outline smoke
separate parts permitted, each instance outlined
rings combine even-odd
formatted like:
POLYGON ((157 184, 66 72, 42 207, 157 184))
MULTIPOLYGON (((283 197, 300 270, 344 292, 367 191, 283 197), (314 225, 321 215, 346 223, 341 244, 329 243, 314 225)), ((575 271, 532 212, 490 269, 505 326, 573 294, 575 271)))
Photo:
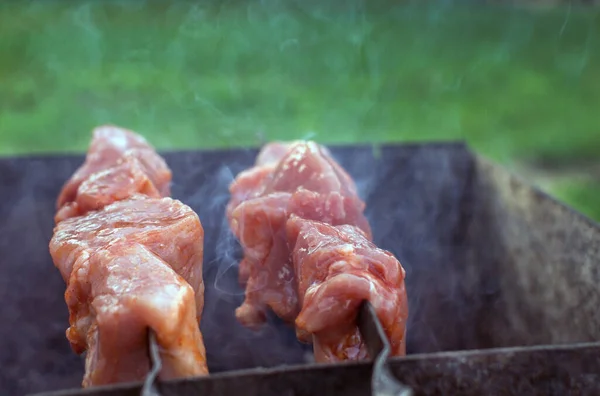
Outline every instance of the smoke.
MULTIPOLYGON (((243 295, 238 285, 231 285, 231 281, 227 280, 232 278, 226 276, 229 271, 235 272, 238 268, 240 254, 239 253, 239 244, 229 228, 226 216, 223 216, 223 220, 220 229, 220 234, 218 238, 216 246, 217 255, 217 270, 214 282, 214 288, 223 296, 239 296, 243 295)), ((223 166, 217 176, 218 182, 228 185, 234 180, 235 176, 231 171, 228 166, 223 166)), ((217 210, 223 208, 229 200, 229 195, 219 196, 215 200, 215 205, 212 210, 217 210)))
MULTIPOLYGON (((230 197, 228 191, 229 184, 233 181, 238 170, 226 164, 222 164, 209 173, 198 168, 186 178, 191 181, 185 183, 187 191, 191 192, 190 196, 185 198, 184 202, 196 210, 200 214, 201 221, 205 230, 205 250, 204 271, 211 274, 210 278, 212 283, 208 285, 218 296, 232 303, 237 302, 243 293, 236 281, 232 283, 231 271, 235 272, 239 261, 240 247, 230 230, 224 213, 224 209, 230 197)), ((191 169, 195 168, 194 163, 188 163, 187 167, 191 169)), ((174 185, 174 191, 178 191, 178 183, 174 185)))
POLYGON ((207 359, 211 372, 257 367, 266 367, 303 362, 306 347, 298 343, 293 330, 271 316, 263 327, 257 331, 246 328, 239 324, 234 314, 236 308, 242 304, 244 297, 244 290, 240 285, 238 279, 239 262, 242 257, 240 245, 231 232, 225 216, 225 208, 230 198, 228 189, 235 176, 241 171, 253 165, 257 151, 241 149, 233 151, 202 151, 198 153, 187 152, 165 157, 174 174, 173 196, 187 204, 198 213, 205 231, 204 281, 205 285, 205 305, 201 325, 207 351, 207 359))

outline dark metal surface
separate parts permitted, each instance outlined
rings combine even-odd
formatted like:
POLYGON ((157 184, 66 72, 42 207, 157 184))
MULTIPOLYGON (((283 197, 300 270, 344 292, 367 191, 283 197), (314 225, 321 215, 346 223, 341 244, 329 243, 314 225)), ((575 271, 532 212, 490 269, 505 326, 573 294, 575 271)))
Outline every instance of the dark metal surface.
MULTIPOLYGON (((412 388, 415 396, 427 395, 496 396, 504 395, 533 396, 594 396, 600 394, 600 343, 563 346, 516 348, 462 352, 451 352, 423 355, 416 355, 390 360, 390 367, 395 376, 412 388)), ((368 362, 354 364, 332 365, 317 365, 276 369, 250 370, 233 373, 222 373, 195 379, 162 382, 161 387, 161 396, 221 396, 225 395, 264 396, 312 396, 317 395, 340 396, 368 396, 372 394, 369 381, 372 365, 368 362)), ((66 391, 41 394, 36 396, 139 396, 141 384, 130 384, 125 386, 66 391)))
POLYGON ((475 203, 473 215, 482 221, 472 221, 468 229, 471 250, 467 261, 480 263, 478 287, 484 292, 482 302, 489 308, 481 311, 478 333, 487 339, 486 343, 501 347, 520 345, 558 344, 600 340, 600 229, 599 225, 528 185, 525 181, 483 158, 476 156, 473 190, 475 203))
MULTIPOLYGON (((406 270, 410 312, 408 325, 407 352, 412 354, 500 347, 600 341, 600 270, 600 235, 599 226, 544 195, 500 168, 472 154, 462 144, 417 144, 379 147, 333 147, 332 152, 355 179, 367 204, 367 215, 373 227, 375 243, 397 255, 406 270)), ((55 199, 61 187, 83 160, 82 156, 37 157, 0 159, 0 218, 0 297, 4 303, 0 315, 0 393, 12 395, 79 387, 83 374, 83 360, 71 351, 65 337, 68 315, 64 300, 65 285, 49 258, 48 245, 52 232, 55 199)), ((244 297, 237 281, 238 247, 224 220, 224 207, 228 199, 227 186, 235 174, 252 164, 257 150, 165 153, 174 174, 173 195, 191 206, 199 215, 205 229, 205 308, 202 324, 210 372, 214 374, 226 371, 304 363, 311 350, 296 341, 294 331, 273 320, 259 333, 242 328, 235 320, 234 311, 244 297)), ((441 358, 414 355, 404 362, 392 362, 393 373, 418 394, 448 394, 442 390, 465 389, 461 394, 510 394, 516 380, 529 385, 533 394, 550 385, 554 390, 595 389, 585 382, 600 372, 596 359, 583 348, 546 352, 493 353, 487 358, 459 354, 441 358), (497 388, 484 388, 475 381, 494 383, 497 388), (510 370, 509 361, 521 370, 519 376, 510 370), (578 366, 580 361, 590 365, 589 372, 578 366)), ((247 373, 235 381, 221 373, 190 387, 209 394, 271 394, 266 389, 272 385, 284 395, 287 389, 302 389, 293 394, 313 394, 321 388, 332 392, 355 385, 355 394, 368 394, 370 364, 360 365, 293 369, 292 374, 284 369, 247 373)))

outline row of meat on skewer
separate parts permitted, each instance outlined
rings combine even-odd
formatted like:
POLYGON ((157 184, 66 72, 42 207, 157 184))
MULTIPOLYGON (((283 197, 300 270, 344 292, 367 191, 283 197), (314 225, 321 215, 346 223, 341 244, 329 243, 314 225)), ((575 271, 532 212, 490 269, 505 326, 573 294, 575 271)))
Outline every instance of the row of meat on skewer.
MULTIPOLYGON (((148 328, 155 333, 162 363, 159 379, 208 375, 208 366, 200 325, 204 304, 203 264, 204 232, 199 216, 187 205, 170 197, 171 169, 144 138, 131 131, 112 126, 96 128, 85 162, 65 184, 58 199, 54 233, 49 246, 52 259, 66 283, 65 300, 69 310, 69 326, 66 335, 75 353, 86 353, 84 387, 142 380, 151 368, 148 353, 148 328)), ((408 308, 404 284, 405 272, 396 257, 373 244, 370 225, 363 213, 365 204, 359 196, 354 182, 326 148, 312 141, 271 142, 262 148, 253 167, 239 173, 230 186, 231 197, 225 212, 231 230, 240 242, 244 254, 239 266, 239 279, 245 290, 245 301, 235 312, 238 321, 251 329, 263 325, 269 310, 294 327, 299 341, 312 343, 316 362, 334 362, 369 358, 356 322, 359 307, 365 299, 372 304, 391 344, 393 355, 405 355, 406 324, 408 308)))

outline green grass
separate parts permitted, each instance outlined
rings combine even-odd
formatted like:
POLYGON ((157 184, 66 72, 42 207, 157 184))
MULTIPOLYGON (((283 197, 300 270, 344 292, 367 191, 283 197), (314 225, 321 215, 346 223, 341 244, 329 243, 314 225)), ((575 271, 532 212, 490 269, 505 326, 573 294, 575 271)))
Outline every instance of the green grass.
POLYGON ((600 220, 600 206, 598 203, 598 197, 600 197, 600 183, 568 182, 558 183, 552 190, 554 196, 563 201, 568 203, 579 211, 596 220, 600 220))
POLYGON ((257 145, 261 138, 272 139, 313 138, 325 143, 410 141, 440 139, 466 139, 474 149, 503 163, 531 158, 548 158, 567 162, 572 159, 595 158, 600 149, 600 21, 598 9, 554 9, 542 12, 522 9, 451 6, 420 2, 372 2, 276 1, 167 2, 101 1, 43 2, 4 2, 0 4, 0 155, 86 150, 92 127, 104 123, 118 124, 141 132, 161 149, 257 145))

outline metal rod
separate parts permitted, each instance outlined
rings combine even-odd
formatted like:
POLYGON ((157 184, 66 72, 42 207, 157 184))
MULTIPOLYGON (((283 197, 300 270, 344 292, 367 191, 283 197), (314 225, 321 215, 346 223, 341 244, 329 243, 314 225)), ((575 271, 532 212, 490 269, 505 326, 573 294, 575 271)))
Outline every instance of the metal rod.
POLYGON ((374 360, 371 382, 372 396, 410 396, 413 394, 411 389, 396 379, 389 369, 387 363, 391 353, 391 348, 386 334, 373 306, 368 301, 364 301, 361 307, 358 318, 359 329, 367 347, 370 357, 374 360))
POLYGON ((161 396, 157 388, 156 383, 157 378, 160 371, 162 367, 162 363, 160 357, 159 348, 154 331, 151 329, 149 329, 148 334, 148 348, 150 360, 151 368, 143 384, 141 392, 141 396, 161 396))

